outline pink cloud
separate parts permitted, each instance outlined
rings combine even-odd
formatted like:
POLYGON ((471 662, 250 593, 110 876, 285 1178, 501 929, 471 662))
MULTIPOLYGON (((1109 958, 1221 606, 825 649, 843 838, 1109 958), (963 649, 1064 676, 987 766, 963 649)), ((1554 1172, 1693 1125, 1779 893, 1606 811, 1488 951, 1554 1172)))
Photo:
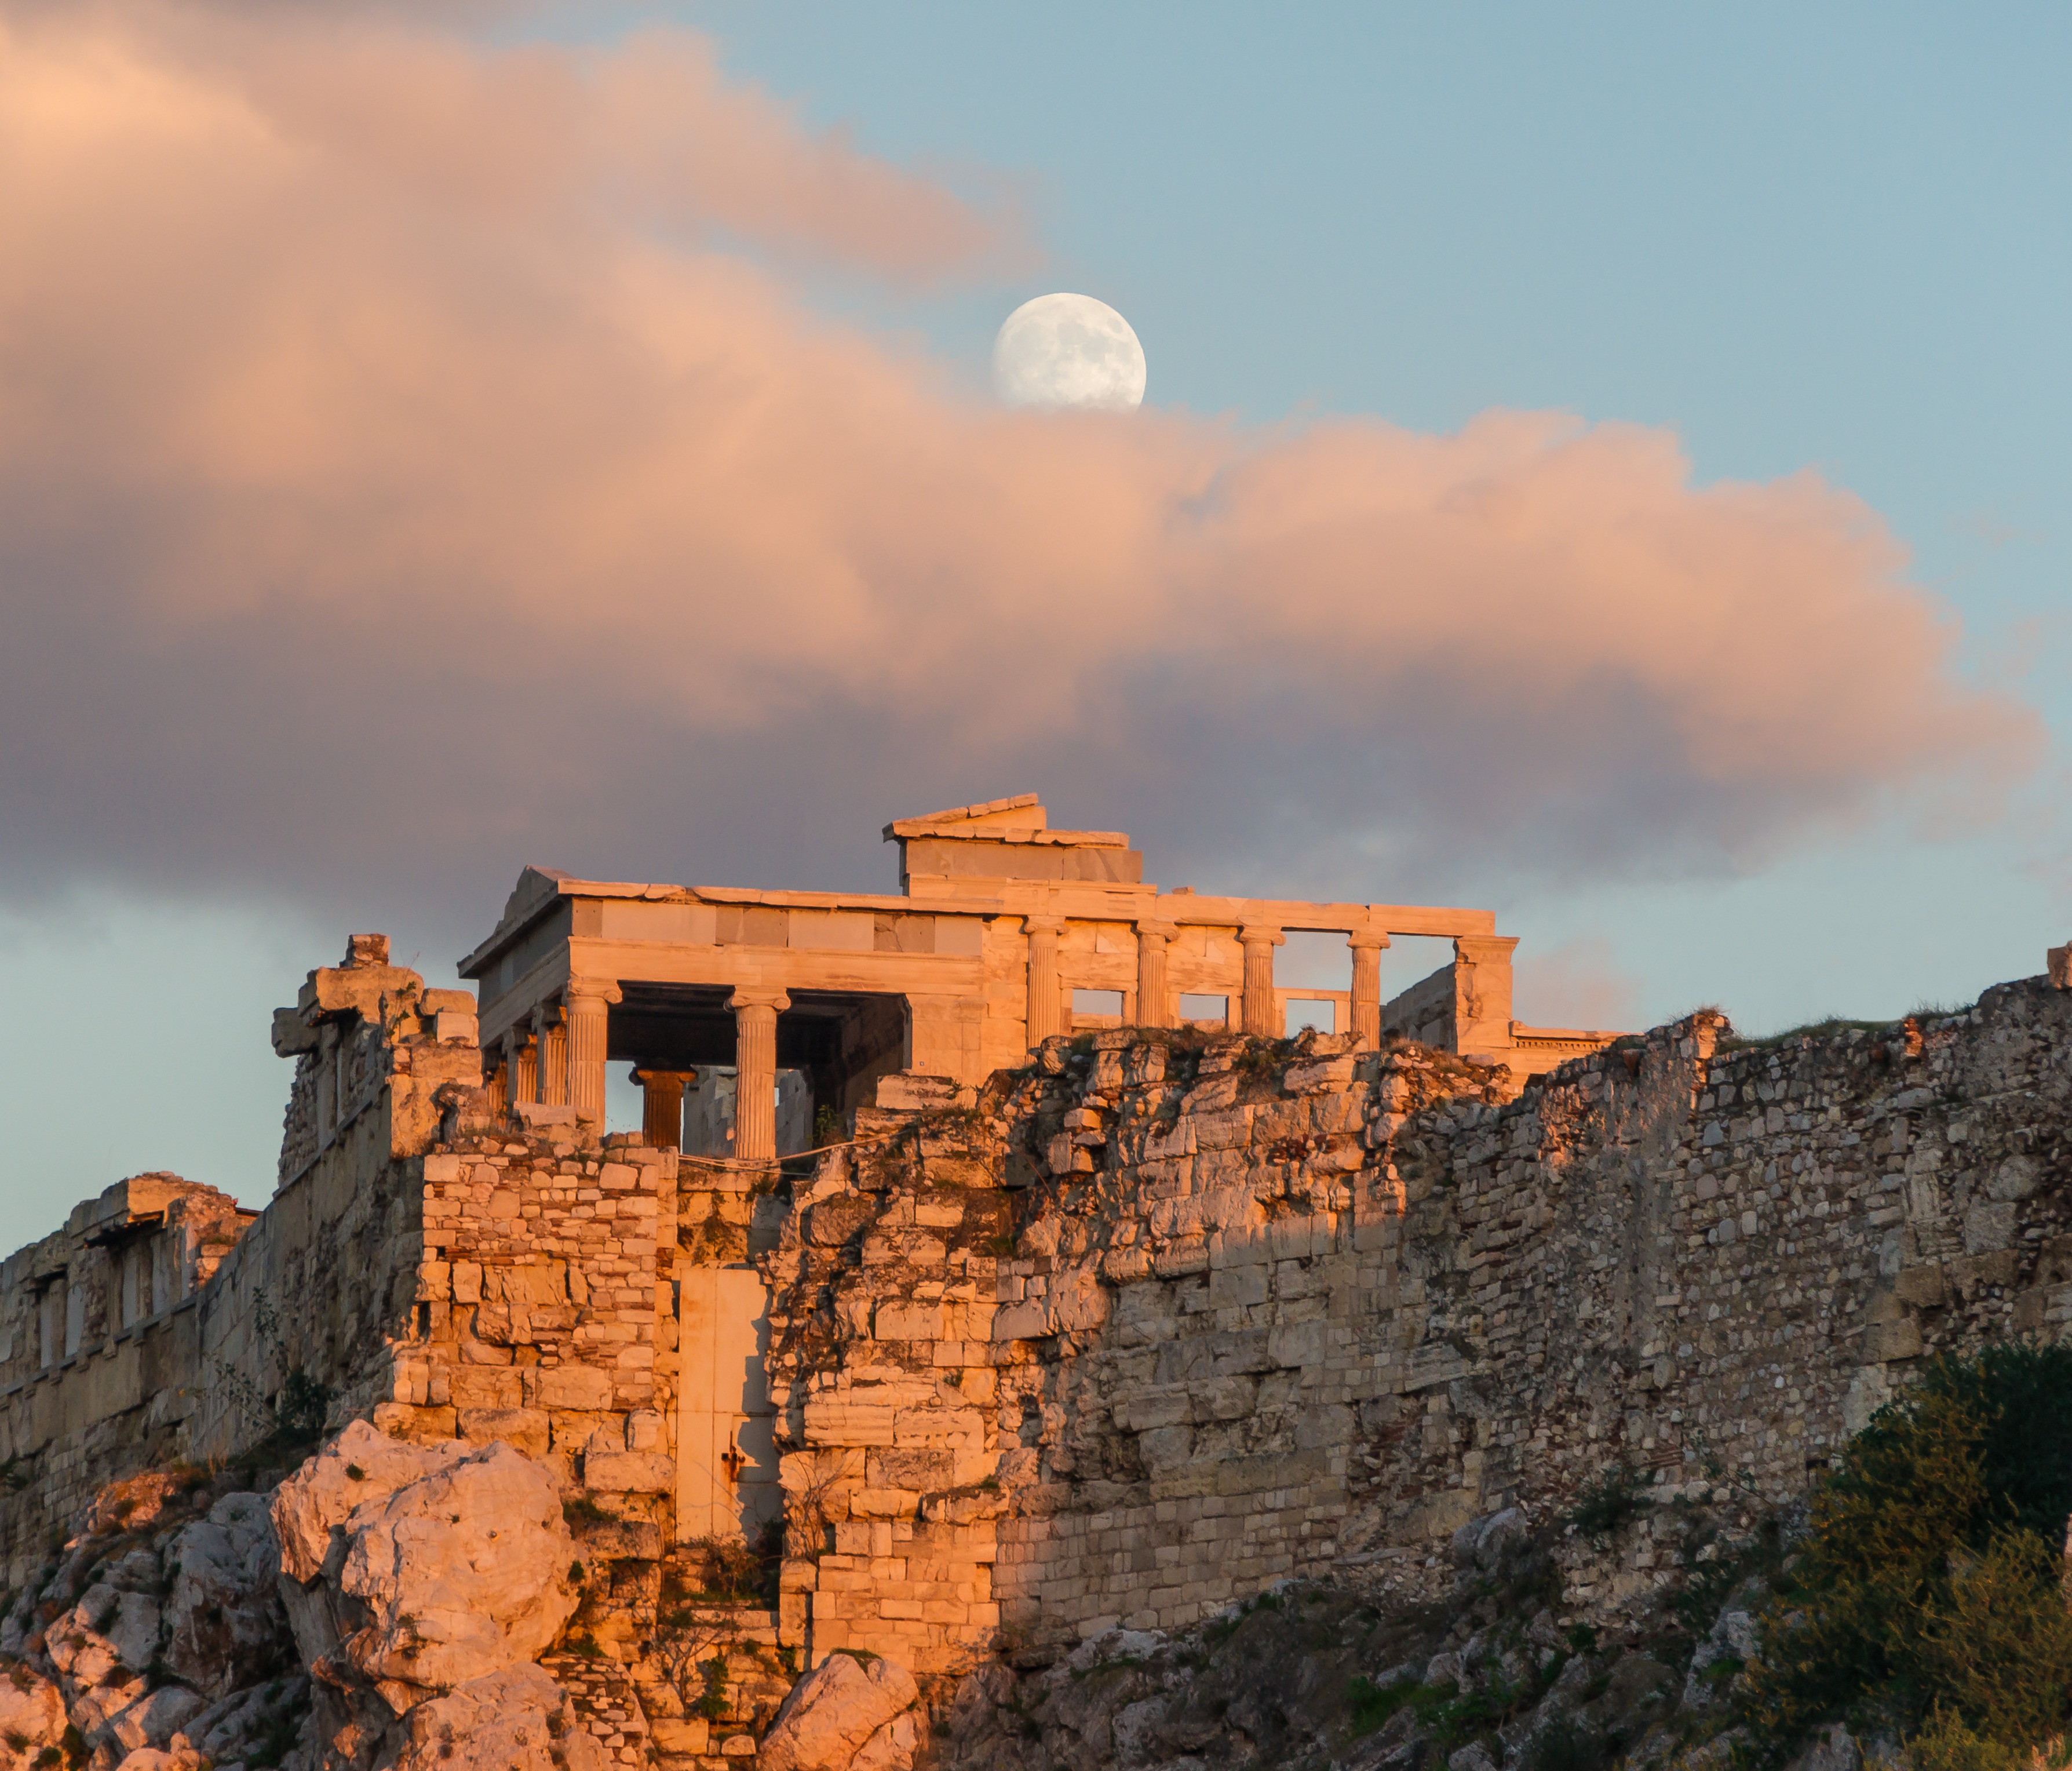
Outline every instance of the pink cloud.
POLYGON ((702 40, 672 33, 602 52, 481 50, 458 38, 345 14, 216 15, 122 8, 0 26, 0 805, 15 889, 88 875, 347 896, 413 874, 479 895, 526 857, 664 877, 828 867, 900 810, 1036 786, 1162 845, 1165 862, 1383 896, 1450 889, 1485 872, 1754 866, 1787 845, 1885 813, 1988 805, 2040 755, 2035 716, 1954 673, 1955 624, 1906 578, 1902 551, 1873 511, 1816 477, 1696 487, 1673 436, 1544 414, 1494 412, 1445 437, 1359 419, 1264 430, 1149 409, 1127 417, 1001 412, 919 352, 812 315, 781 275, 713 246, 712 229, 910 279, 968 273, 1020 248, 1013 221, 801 126, 781 105, 722 79, 702 40))
POLYGON ((1533 1024, 1604 1030, 1635 1030, 1643 1024, 1640 1004, 1641 980, 1618 964, 1610 942, 1601 937, 1581 937, 1567 940, 1541 951, 1520 947, 1516 967, 1514 1004, 1517 1018, 1533 1024))

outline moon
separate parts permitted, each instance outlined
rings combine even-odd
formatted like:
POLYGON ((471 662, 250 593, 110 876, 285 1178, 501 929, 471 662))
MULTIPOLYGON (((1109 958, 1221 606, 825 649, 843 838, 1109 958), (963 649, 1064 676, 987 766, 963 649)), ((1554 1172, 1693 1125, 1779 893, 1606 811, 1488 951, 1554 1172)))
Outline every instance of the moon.
POLYGON ((1147 364, 1141 342, 1123 315, 1105 303, 1083 294, 1059 292, 1038 297, 1017 308, 1003 324, 994 343, 993 364, 996 390, 1009 406, 1125 410, 1141 404, 1147 383, 1147 364))

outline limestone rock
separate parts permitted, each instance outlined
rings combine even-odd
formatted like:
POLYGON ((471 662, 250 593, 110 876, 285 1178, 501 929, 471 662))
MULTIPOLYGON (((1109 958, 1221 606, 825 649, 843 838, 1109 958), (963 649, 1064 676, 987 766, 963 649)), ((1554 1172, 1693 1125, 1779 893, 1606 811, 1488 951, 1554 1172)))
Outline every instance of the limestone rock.
POLYGON ((148 1595, 118 1591, 100 1581, 86 1589, 76 1604, 52 1623, 47 1632, 47 1653, 64 1684, 79 1691, 91 1691, 121 1678, 119 1669, 139 1675, 156 1657, 161 1621, 160 1605, 148 1595))
POLYGON ((282 1589, 299 1646, 307 1662, 346 1663, 400 1715, 425 1697, 533 1658, 551 1645, 577 1604, 569 1583, 575 1548, 561 1515, 559 1489, 550 1473, 500 1441, 477 1449, 402 1445, 358 1423, 282 1486, 273 1508, 286 1576, 282 1589))
POLYGON ((89 1534, 140 1530, 156 1522, 169 1498, 179 1491, 179 1480, 166 1472, 151 1471, 109 1484, 100 1490, 87 1514, 83 1528, 89 1534))
POLYGON ((914 1712, 903 1712, 875 1731, 850 1761, 849 1771, 911 1771, 920 1740, 919 1723, 914 1712))
POLYGON ((186 1687, 170 1684, 145 1695, 107 1719, 102 1727, 88 1737, 97 1746, 108 1741, 125 1749, 169 1747, 175 1736, 207 1707, 204 1699, 186 1687))
POLYGON ((58 1687, 18 1662, 0 1671, 0 1771, 18 1771, 32 1765, 43 1750, 57 1747, 67 1725, 66 1711, 58 1687), (22 1744, 18 1748, 12 1744, 18 1739, 22 1744))
POLYGON ((563 1689, 536 1665, 507 1667, 472 1679, 412 1709, 405 1722, 408 1740, 396 1762, 395 1771, 608 1771, 605 1752, 569 1711, 563 1689))
POLYGON ((282 1571, 304 1585, 317 1578, 335 1547, 343 1547, 338 1534, 352 1512, 437 1469, 450 1467, 469 1449, 456 1442, 438 1447, 409 1444, 390 1438, 365 1421, 355 1420, 278 1488, 273 1497, 271 1513, 281 1546, 282 1571))
POLYGON ((181 1732, 212 1765, 228 1765, 251 1761, 269 1747, 278 1752, 280 1736, 296 1735, 310 1704, 310 1682, 306 1675, 269 1681, 254 1688, 232 1692, 187 1723, 181 1732))
MULTIPOLYGON (((758 1760, 759 1771, 848 1771, 860 1752, 884 1728, 917 1702, 919 1691, 910 1673, 894 1662, 877 1658, 866 1668, 849 1655, 836 1652, 796 1685, 764 1738, 758 1760)), ((889 1756, 872 1761, 874 1767, 894 1765, 897 1758, 889 1756)), ((880 1752, 896 1752, 889 1740, 880 1752)))
POLYGON ((1716 1703, 1739 1668, 1756 1658, 1759 1635, 1754 1617, 1745 1600, 1725 1608, 1693 1650, 1682 1694, 1684 1705, 1696 1711, 1716 1703))
POLYGON ((265 1499, 254 1493, 232 1493, 216 1501, 205 1518, 186 1526, 174 1540, 168 1559, 178 1569, 165 1609, 169 1634, 164 1659, 177 1675, 212 1701, 275 1672, 286 1627, 277 1589, 282 1551, 265 1499))
POLYGON ((191 1749, 167 1750, 143 1746, 131 1751, 115 1764, 114 1771, 208 1771, 208 1762, 199 1752, 191 1749))
POLYGON ((1523 1541, 1527 1534, 1527 1521, 1522 1510, 1514 1506, 1471 1521, 1453 1533, 1450 1547, 1455 1564, 1464 1567, 1471 1565, 1486 1570, 1494 1568, 1508 1547, 1523 1541))

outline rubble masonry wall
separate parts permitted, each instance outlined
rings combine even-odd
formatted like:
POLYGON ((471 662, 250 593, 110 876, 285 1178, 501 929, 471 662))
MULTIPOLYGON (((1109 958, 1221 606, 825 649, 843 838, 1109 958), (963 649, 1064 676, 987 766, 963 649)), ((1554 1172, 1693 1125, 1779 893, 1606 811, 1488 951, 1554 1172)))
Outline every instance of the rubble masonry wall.
MULTIPOLYGON (((1507 1102, 1473 1068, 1411 1047, 1359 1055, 1326 1038, 1281 1052, 1227 1038, 1201 1048, 1129 1029, 1046 1046, 1039 1069, 996 1079, 973 1109, 922 1114, 816 1179, 773 1257, 772 1367, 796 1546, 786 1573, 786 1626, 815 1656, 852 1644, 947 1670, 991 1634, 1038 1652, 1118 1624, 1174 1629, 1288 1575, 1357 1569, 1406 1594, 1450 1579, 1444 1539, 1473 1517, 1513 1504, 1546 1521, 1619 1464, 1734 1530, 1803 1493, 1829 1455, 1925 1355, 2009 1332, 2059 1333, 2072 1308, 2066 1099, 2072 1085, 2072 998, 2038 980, 1996 987, 1970 1013, 1922 1027, 1848 1031, 1720 1051, 1720 1020, 1703 1015, 1562 1067, 1507 1102)), ((1645 1528, 1615 1555, 1572 1537, 1564 1549, 1571 1608, 1601 1619, 1632 1609, 1673 1572, 1671 1547, 1645 1528)))

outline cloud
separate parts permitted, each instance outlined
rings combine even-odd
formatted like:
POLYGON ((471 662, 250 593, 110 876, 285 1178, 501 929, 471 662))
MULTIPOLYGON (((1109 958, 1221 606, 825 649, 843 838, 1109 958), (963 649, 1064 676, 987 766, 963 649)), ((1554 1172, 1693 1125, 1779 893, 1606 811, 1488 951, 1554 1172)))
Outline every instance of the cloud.
POLYGON ((1641 1025, 1641 980, 1618 963, 1610 941, 1602 937, 1578 937, 1536 952, 1520 948, 1516 968, 1513 1009, 1518 1018, 1534 1024, 1603 1030, 1633 1029, 1641 1025))
POLYGON ((875 826, 928 805, 1038 788, 1067 816, 1137 831, 1161 878, 1404 899, 1537 877, 1755 867, 1790 845, 1881 815, 1987 808, 2041 753, 2033 713, 1955 674, 1955 626, 1906 576, 1903 553, 1873 511, 1815 476, 1698 487, 1671 435, 1544 414, 1494 412, 1446 436, 1362 419, 1257 428, 1168 410, 1116 415, 1001 412, 919 348, 816 316, 783 263, 746 259, 727 241, 907 281, 983 274, 1025 246, 1013 219, 803 128, 781 105, 722 79, 701 39, 656 34, 607 51, 501 51, 361 15, 84 9, 0 26, 0 884, 18 896, 97 879, 163 891, 257 891, 329 904, 436 901, 479 921, 527 858, 620 877, 882 883, 875 826))

